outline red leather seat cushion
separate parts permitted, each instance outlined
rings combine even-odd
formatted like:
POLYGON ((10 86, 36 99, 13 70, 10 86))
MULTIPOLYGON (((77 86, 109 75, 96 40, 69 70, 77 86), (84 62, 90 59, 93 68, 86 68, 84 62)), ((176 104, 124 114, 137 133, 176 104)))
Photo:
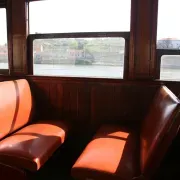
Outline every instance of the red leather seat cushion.
POLYGON ((64 142, 67 132, 68 128, 60 121, 43 121, 45 122, 41 122, 34 124, 30 125, 20 130, 9 137, 0 142, 0 162, 6 164, 11 165, 25 169, 27 169, 30 171, 37 171, 49 158, 58 147, 64 142))
POLYGON ((130 179, 139 174, 139 136, 133 132, 127 131, 122 130, 122 128, 115 126, 106 125, 101 127, 93 139, 87 146, 84 151, 74 165, 72 169, 72 175, 75 179, 84 180, 88 179, 99 180, 126 179, 130 179))

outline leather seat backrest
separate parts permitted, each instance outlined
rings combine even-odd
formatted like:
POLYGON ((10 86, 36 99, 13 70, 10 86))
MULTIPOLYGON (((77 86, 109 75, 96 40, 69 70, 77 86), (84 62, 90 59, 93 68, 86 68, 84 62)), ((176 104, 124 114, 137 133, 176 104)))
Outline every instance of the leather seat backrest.
POLYGON ((178 99, 167 87, 163 86, 158 90, 158 91, 155 96, 148 113, 145 119, 142 124, 140 138, 140 162, 142 175, 143 174, 147 176, 151 176, 156 170, 160 164, 169 146, 170 146, 173 139, 175 137, 179 127, 180 121, 179 115, 180 109, 180 103, 178 99))
POLYGON ((28 83, 26 79, 22 79, 20 80, 10 81, 0 82, 0 139, 4 138, 7 135, 13 132, 27 124, 30 120, 30 118, 32 107, 32 98, 30 88, 28 83))

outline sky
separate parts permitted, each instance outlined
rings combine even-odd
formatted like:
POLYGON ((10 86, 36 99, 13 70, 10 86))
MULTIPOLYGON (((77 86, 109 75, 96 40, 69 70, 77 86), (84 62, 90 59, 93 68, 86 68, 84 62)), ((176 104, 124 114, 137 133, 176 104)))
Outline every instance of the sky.
MULTIPOLYGON (((31 2, 30 5, 30 15, 29 19, 30 23, 30 34, 39 33, 45 33, 78 32, 86 32, 109 31, 130 31, 130 16, 131 0, 45 0, 47 1, 31 2)), ((166 38, 175 38, 180 39, 180 24, 177 20, 180 16, 180 0, 159 0, 158 26, 157 39, 166 38)), ((0 44, 4 44, 7 40, 6 27, 6 14, 5 9, 0 9, 0 44)))
POLYGON ((6 9, 4 8, 0 8, 0 45, 5 45, 3 44, 7 43, 7 35, 6 20, 6 9))
POLYGON ((180 15, 180 0, 159 0, 158 15, 158 26, 157 35, 157 39, 164 38, 175 38, 180 39, 180 25, 179 21, 180 15))
POLYGON ((50 32, 80 32, 115 31, 120 31, 118 30, 126 31, 130 31, 130 0, 49 0, 41 2, 30 2, 30 33, 41 32, 47 33, 50 32))

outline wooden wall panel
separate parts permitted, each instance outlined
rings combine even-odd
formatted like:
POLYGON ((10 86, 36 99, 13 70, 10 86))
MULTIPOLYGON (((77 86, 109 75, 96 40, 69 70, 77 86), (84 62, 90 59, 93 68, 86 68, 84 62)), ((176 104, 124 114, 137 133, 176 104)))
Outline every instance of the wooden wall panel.
POLYGON ((13 74, 27 74, 27 48, 26 43, 28 32, 28 25, 27 21, 28 21, 27 13, 28 9, 27 2, 24 0, 15 0, 17 1, 11 0, 7 0, 7 4, 8 32, 8 49, 9 61, 10 73, 13 74))
POLYGON ((29 80, 33 95, 36 103, 37 114, 37 119, 62 119, 70 121, 74 124, 88 124, 89 121, 90 123, 90 89, 83 83, 76 83, 72 82, 70 83, 65 81, 57 80, 49 80, 45 81, 41 79, 43 78, 38 79, 28 78, 29 80))
POLYGON ((72 121, 75 121, 78 115, 78 87, 73 84, 63 84, 63 114, 64 112, 63 117, 64 119, 68 119, 72 121))
POLYGON ((94 87, 92 98, 92 117, 93 125, 98 125, 103 122, 112 123, 117 123, 126 124, 134 126, 139 125, 143 118, 158 87, 158 85, 150 85, 146 86, 142 85, 131 84, 122 83, 122 84, 111 86, 107 85, 94 87))
POLYGON ((134 79, 154 79, 155 75, 155 65, 156 57, 155 59, 156 51, 156 43, 157 21, 157 8, 158 4, 157 0, 133 0, 132 5, 131 25, 130 54, 130 59, 129 63, 130 65, 129 74, 129 78, 134 79))
POLYGON ((85 80, 76 81, 74 80, 68 80, 61 78, 49 78, 51 79, 44 78, 32 77, 28 77, 35 99, 37 106, 38 115, 38 119, 47 119, 51 118, 56 119, 63 119, 67 121, 71 121, 75 125, 81 127, 87 126, 92 127, 96 127, 102 123, 111 123, 130 124, 133 126, 138 125, 141 121, 154 95, 156 90, 160 85, 157 83, 146 83, 126 81, 121 81, 113 83, 109 82, 88 82, 85 80))
POLYGON ((34 83, 32 84, 31 85, 32 93, 34 98, 36 113, 37 118, 39 119, 43 119, 47 118, 48 119, 52 116, 53 118, 54 114, 55 113, 51 114, 52 108, 50 96, 50 83, 34 83))
POLYGON ((84 125, 89 125, 90 123, 91 116, 90 111, 91 98, 90 96, 91 92, 90 87, 88 84, 84 83, 83 84, 78 86, 78 92, 77 96, 78 102, 78 108, 77 106, 78 112, 77 120, 81 125, 86 124, 84 125))
POLYGON ((91 116, 92 114, 91 120, 93 125, 98 125, 102 123, 103 122, 113 122, 114 110, 115 104, 116 102, 114 98, 114 86, 112 85, 98 85, 93 87, 92 86, 91 103, 91 116))
POLYGON ((90 105, 89 98, 89 93, 85 90, 89 87, 86 87, 80 84, 72 83, 62 83, 63 89, 63 114, 64 112, 63 117, 65 119, 69 119, 72 123, 76 124, 78 123, 82 125, 85 120, 88 124, 90 118, 89 113, 89 103, 90 105))
POLYGON ((1 76, 0 81, 14 79, 25 78, 29 81, 36 104, 36 118, 40 120, 41 119, 62 119, 66 121, 69 121, 80 128, 91 127, 96 127, 102 123, 111 123, 126 124, 134 126, 139 125, 145 115, 155 93, 158 87, 163 84, 167 85, 177 96, 180 95, 180 82, 171 82, 151 81, 147 82, 137 81, 132 81, 116 80, 110 81, 90 79, 67 78, 45 77, 34 77, 32 76, 20 77, 1 76))
POLYGON ((56 116, 61 119, 62 119, 63 115, 63 86, 60 84, 56 84, 56 89, 54 90, 56 90, 54 94, 53 93, 54 98, 53 98, 55 101, 54 107, 56 112, 57 112, 57 115, 56 116))
POLYGON ((139 10, 137 16, 137 22, 136 26, 137 30, 136 31, 136 35, 135 60, 135 73, 137 78, 143 77, 141 78, 147 78, 149 75, 149 71, 150 53, 150 34, 151 30, 150 25, 150 17, 151 15, 150 10, 151 4, 151 0, 145 0, 147 1, 141 0, 139 0, 138 7, 139 10))

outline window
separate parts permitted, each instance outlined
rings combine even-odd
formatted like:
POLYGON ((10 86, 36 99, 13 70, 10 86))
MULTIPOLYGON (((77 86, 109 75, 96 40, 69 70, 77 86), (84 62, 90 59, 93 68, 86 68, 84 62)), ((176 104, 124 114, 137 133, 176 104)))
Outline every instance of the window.
POLYGON ((8 54, 7 39, 7 28, 6 13, 6 9, 4 8, 0 8, 0 27, 1 25, 0 30, 0 69, 8 69, 8 54))
POLYGON ((161 68, 160 79, 172 80, 176 80, 180 81, 180 55, 163 55, 161 58, 161 68))
POLYGON ((180 15, 179 7, 180 5, 180 1, 178 0, 159 0, 158 19, 157 43, 157 57, 158 57, 157 61, 159 62, 160 66, 160 79, 165 80, 176 80, 180 81, 180 24, 178 24, 176 20, 180 15))
POLYGON ((125 66, 127 58, 128 46, 130 31, 131 0, 113 0, 113 4, 111 0, 86 0, 88 1, 80 0, 48 0, 44 1, 29 2, 29 13, 30 39, 32 40, 29 48, 32 49, 31 54, 32 70, 34 75, 45 75, 79 77, 108 78, 116 78, 120 79, 123 78, 126 66, 125 66))
POLYGON ((130 18, 131 0, 113 0, 113 4, 111 0, 85 0, 87 1, 81 0, 48 0, 44 1, 37 1, 29 3, 30 34, 51 33, 56 33, 79 32, 102 32, 123 31, 130 31, 130 18))
POLYGON ((35 39, 33 42, 33 67, 34 75, 47 75, 75 77, 81 77, 104 78, 123 78, 124 70, 125 39, 120 37, 93 37, 89 38, 65 38, 35 39))

